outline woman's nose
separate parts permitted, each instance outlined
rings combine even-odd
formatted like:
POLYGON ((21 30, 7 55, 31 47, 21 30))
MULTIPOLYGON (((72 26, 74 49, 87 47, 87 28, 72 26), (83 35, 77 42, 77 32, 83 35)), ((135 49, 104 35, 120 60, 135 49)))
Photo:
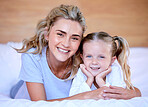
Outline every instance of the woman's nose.
POLYGON ((62 45, 65 47, 69 47, 70 43, 70 42, 68 38, 64 38, 62 42, 62 45))

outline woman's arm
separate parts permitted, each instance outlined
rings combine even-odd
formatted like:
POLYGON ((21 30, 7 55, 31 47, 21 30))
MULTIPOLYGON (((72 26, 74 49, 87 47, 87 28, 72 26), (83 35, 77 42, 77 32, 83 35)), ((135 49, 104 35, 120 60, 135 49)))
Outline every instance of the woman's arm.
MULTIPOLYGON (((49 100, 47 101, 54 101, 71 100, 77 100, 75 99, 79 100, 92 99, 96 100, 103 99, 130 99, 134 97, 140 97, 141 95, 141 94, 138 88, 135 88, 135 90, 131 90, 125 89, 121 87, 112 86, 108 87, 103 86, 103 87, 100 88, 92 91, 89 91, 74 95, 74 96, 64 98, 49 100)), ((46 96, 45 91, 43 84, 39 83, 36 83, 26 82, 27 87, 31 100, 33 101, 46 100, 46 96)))
POLYGON ((141 97, 141 93, 139 89, 135 87, 134 86, 135 90, 131 89, 131 90, 120 87, 112 86, 110 86, 110 89, 108 89, 104 90, 104 94, 103 95, 105 99, 126 99, 124 100, 130 99, 136 97, 141 97))
MULTIPOLYGON (((64 98, 49 100, 46 101, 55 101, 70 100, 75 100, 75 99, 79 100, 92 99, 96 100, 103 99, 102 93, 103 95, 104 90, 108 90, 109 87, 102 87, 98 89, 97 90, 89 91, 74 95, 74 96, 64 98)), ((27 87, 31 100, 33 101, 46 100, 46 96, 44 87, 42 83, 38 83, 26 82, 27 87)))
POLYGON ((46 100, 46 95, 44 87, 45 86, 41 83, 36 83, 30 82, 26 82, 27 89, 30 97, 32 101, 45 100, 46 100))
POLYGON ((96 100, 103 99, 123 99, 127 100, 135 97, 140 97, 141 95, 141 94, 138 88, 135 88, 135 90, 131 90, 125 89, 121 87, 114 87, 116 86, 107 87, 103 86, 105 87, 102 87, 98 89, 95 90, 82 93, 69 97, 60 99, 48 100, 51 101, 55 101, 70 100, 75 100, 75 99, 79 100, 92 99, 96 100), (104 96, 105 95, 107 96, 104 96))
POLYGON ((104 87, 106 86, 102 87, 98 89, 91 91, 84 92, 79 94, 77 94, 73 96, 59 99, 49 100, 47 101, 56 101, 69 100, 79 100, 92 99, 96 100, 103 99, 105 98, 102 96, 104 92, 104 90, 108 90, 109 87, 104 87))

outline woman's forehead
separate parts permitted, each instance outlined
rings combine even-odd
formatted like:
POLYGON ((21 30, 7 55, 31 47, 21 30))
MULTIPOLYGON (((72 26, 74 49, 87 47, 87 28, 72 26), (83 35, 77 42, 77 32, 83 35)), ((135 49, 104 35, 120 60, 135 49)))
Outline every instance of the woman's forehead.
POLYGON ((69 33, 67 32, 75 33, 81 35, 82 35, 82 27, 79 22, 68 19, 62 18, 58 18, 52 27, 53 28, 56 30, 60 30, 69 33))

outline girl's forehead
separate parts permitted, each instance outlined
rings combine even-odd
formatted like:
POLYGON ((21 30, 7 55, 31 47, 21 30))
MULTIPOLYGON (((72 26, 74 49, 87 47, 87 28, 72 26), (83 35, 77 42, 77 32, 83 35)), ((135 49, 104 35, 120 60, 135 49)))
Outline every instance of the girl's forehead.
POLYGON ((107 50, 111 50, 112 48, 111 47, 111 43, 106 42, 102 40, 89 40, 91 41, 86 41, 83 45, 83 50, 85 50, 85 48, 89 49, 87 48, 96 49, 107 50))
POLYGON ((92 44, 96 44, 101 45, 102 44, 107 45, 111 45, 111 42, 109 42, 99 39, 95 40, 89 40, 84 42, 85 45, 85 43, 92 44))

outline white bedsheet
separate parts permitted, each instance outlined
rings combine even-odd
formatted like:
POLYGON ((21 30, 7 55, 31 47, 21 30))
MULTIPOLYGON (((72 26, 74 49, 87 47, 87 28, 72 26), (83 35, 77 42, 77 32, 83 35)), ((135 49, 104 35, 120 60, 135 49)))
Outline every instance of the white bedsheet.
POLYGON ((102 100, 102 99, 97 101, 95 100, 72 100, 56 101, 52 102, 40 101, 36 101, 38 102, 31 101, 24 99, 10 99, 9 97, 2 95, 0 95, 0 107, 148 107, 148 97, 138 97, 128 100, 117 100, 113 99, 109 100, 102 100))

